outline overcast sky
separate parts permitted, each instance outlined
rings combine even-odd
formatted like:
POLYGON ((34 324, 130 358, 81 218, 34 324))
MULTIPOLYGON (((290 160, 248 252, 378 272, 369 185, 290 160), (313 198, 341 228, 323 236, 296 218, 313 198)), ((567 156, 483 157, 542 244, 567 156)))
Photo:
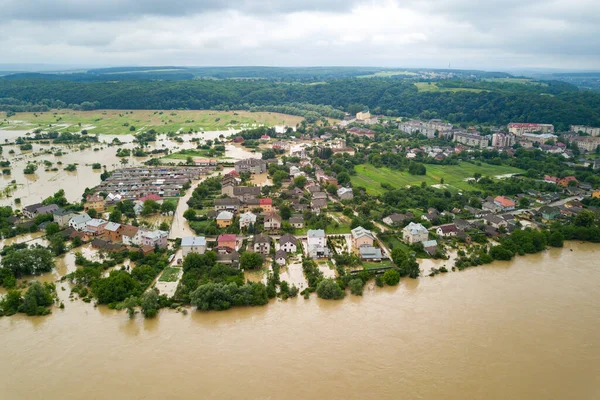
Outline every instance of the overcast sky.
POLYGON ((92 65, 169 65, 214 66, 237 65, 312 66, 323 65, 417 67, 499 69, 533 67, 600 70, 600 0, 266 0, 0 0, 0 63, 38 63, 92 65))

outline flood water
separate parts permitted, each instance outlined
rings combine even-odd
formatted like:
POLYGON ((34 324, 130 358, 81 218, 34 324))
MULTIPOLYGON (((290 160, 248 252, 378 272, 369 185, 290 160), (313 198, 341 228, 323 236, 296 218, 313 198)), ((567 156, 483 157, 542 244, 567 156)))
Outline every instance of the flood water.
MULTIPOLYGON (((55 193, 59 189, 64 189, 68 201, 79 201, 84 190, 98 185, 101 181, 100 177, 102 169, 92 170, 92 163, 99 163, 109 171, 123 167, 140 165, 151 157, 116 157, 117 148, 133 149, 137 146, 132 135, 99 135, 100 143, 93 143, 91 148, 80 150, 78 145, 56 145, 32 143, 34 150, 21 152, 18 146, 4 146, 0 159, 11 161, 11 175, 3 175, 0 179, 0 191, 7 187, 14 179, 17 185, 16 190, 11 192, 11 197, 0 196, 0 205, 14 205, 14 199, 20 198, 22 206, 39 202, 55 193), (29 162, 38 162, 38 168, 34 175, 24 175, 23 171, 29 162), (68 164, 78 164, 77 170, 72 172, 63 171, 68 164), (57 168, 57 171, 46 170, 42 160, 52 162, 52 168, 57 168), (114 138, 118 138, 123 144, 108 147, 108 145, 114 138), (53 155, 59 150, 66 154, 59 156, 53 155), (43 151, 52 149, 52 154, 42 154, 43 151), (15 154, 9 154, 9 150, 14 150, 15 154), (127 164, 122 164, 122 160, 127 160, 127 164)), ((165 135, 158 135, 156 142, 150 143, 146 150, 168 149, 172 152, 184 149, 194 149, 198 145, 192 139, 213 140, 222 136, 230 136, 236 131, 215 131, 180 135, 185 142, 181 143, 170 139, 165 135)), ((253 153, 241 147, 227 145, 225 156, 232 161, 252 157, 260 157, 261 153, 253 153)), ((10 132, 0 130, 0 143, 9 138, 14 139, 10 132)), ((159 154, 152 157, 160 157, 163 155, 159 154)), ((179 160, 170 160, 176 163, 179 160)))
MULTIPOLYGON (((0 333, 4 344, 0 348, 0 399, 150 399, 159 398, 290 399, 600 399, 600 292, 597 287, 600 282, 600 245, 569 243, 564 250, 556 249, 515 260, 417 280, 403 279, 398 287, 375 288, 370 284, 363 297, 348 296, 340 302, 300 298, 271 302, 268 306, 209 313, 192 311, 187 315, 164 309, 155 320, 128 319, 127 314, 83 303, 65 301, 66 310, 55 309, 51 316, 31 318, 20 316, 0 318, 0 333)), ((58 291, 63 300, 69 291, 58 291)))

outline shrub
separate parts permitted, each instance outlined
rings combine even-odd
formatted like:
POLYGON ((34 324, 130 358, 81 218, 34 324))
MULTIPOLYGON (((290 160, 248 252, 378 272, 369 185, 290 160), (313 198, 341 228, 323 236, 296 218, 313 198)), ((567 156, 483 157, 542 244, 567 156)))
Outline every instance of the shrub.
POLYGON ((319 297, 323 299, 332 299, 337 300, 341 299, 345 297, 345 291, 339 286, 335 280, 328 278, 322 280, 317 286, 316 292, 319 297))
POLYGON ((390 269, 385 272, 383 276, 383 280, 386 284, 390 286, 394 286, 398 284, 400 279, 400 273, 395 269, 390 269))

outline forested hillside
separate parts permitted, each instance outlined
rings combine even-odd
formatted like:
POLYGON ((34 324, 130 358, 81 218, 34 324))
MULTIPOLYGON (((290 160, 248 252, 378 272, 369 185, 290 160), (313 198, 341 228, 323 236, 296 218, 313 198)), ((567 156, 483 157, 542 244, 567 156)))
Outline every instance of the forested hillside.
MULTIPOLYGON (((580 91, 573 86, 559 82, 548 82, 538 85, 503 84, 492 82, 463 80, 455 81, 437 81, 438 91, 420 91, 411 80, 391 79, 337 79, 319 83, 280 82, 269 80, 150 80, 126 79, 111 81, 89 82, 59 80, 47 76, 22 79, 11 77, 0 78, 0 109, 7 111, 33 111, 68 107, 78 109, 245 109, 277 107, 304 104, 307 109, 312 105, 325 105, 344 111, 364 106, 375 113, 396 116, 446 119, 454 123, 480 123, 505 124, 512 121, 553 123, 561 131, 571 124, 600 125, 600 93, 580 91)), ((335 112, 324 108, 323 115, 335 112)))

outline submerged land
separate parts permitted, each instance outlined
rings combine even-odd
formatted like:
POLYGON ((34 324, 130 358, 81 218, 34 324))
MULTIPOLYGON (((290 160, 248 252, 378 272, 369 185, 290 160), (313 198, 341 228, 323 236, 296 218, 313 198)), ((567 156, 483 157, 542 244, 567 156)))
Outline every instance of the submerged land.
MULTIPOLYGON (((12 101, 0 122, 2 181, 0 232, 2 236, 0 283, 4 288, 0 310, 3 315, 43 315, 79 300, 153 318, 161 308, 209 310, 265 305, 274 297, 284 300, 298 296, 340 300, 348 295, 361 296, 365 287, 397 286, 402 280, 421 279, 561 247, 569 240, 600 242, 600 130, 596 112, 570 113, 551 108, 560 105, 562 95, 577 98, 597 96, 559 82, 484 75, 474 80, 446 72, 374 73, 354 79, 298 78, 292 82, 202 81, 189 84, 197 89, 238 91, 255 90, 262 100, 236 109, 239 99, 219 103, 214 110, 159 109, 110 109, 93 95, 76 103, 58 98, 42 102, 12 101), (512 121, 512 109, 492 103, 511 94, 521 102, 554 101, 512 121), (282 104, 261 102, 273 97, 275 87, 303 102, 282 104), (399 106, 407 95, 427 110, 405 112, 399 106), (437 102, 444 100, 464 109, 460 115, 437 102), (315 105, 306 101, 314 89, 315 105), (358 93, 379 95, 361 98, 358 93)), ((37 89, 62 88, 55 95, 70 93, 76 87, 97 90, 97 83, 43 81, 37 89)), ((0 90, 9 95, 19 78, 0 80, 0 90)), ((148 82, 123 80, 123 85, 141 90, 148 82)), ((177 93, 171 100, 180 105, 187 101, 177 93)), ((124 100, 134 104, 142 99, 133 95, 124 100)), ((167 79, 154 85, 176 85, 167 79)), ((23 77, 23 92, 31 90, 23 77)))

